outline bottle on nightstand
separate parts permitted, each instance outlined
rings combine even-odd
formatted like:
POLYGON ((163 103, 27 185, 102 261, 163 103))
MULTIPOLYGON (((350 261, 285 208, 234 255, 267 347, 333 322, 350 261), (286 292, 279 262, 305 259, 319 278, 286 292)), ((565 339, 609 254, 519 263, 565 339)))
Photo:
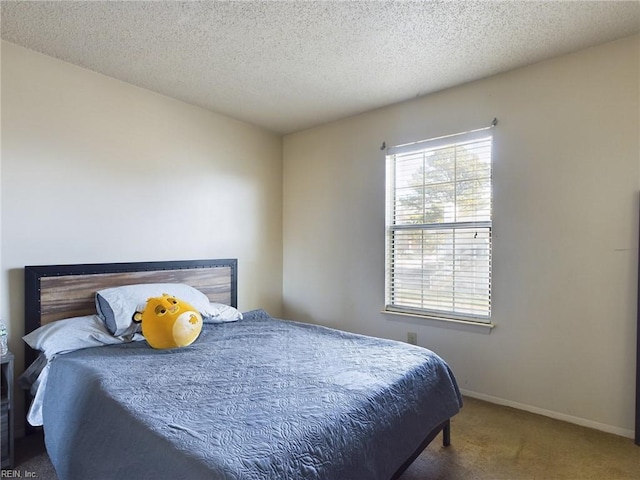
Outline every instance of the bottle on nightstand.
POLYGON ((1 469, 13 468, 14 447, 13 442, 14 433, 13 416, 13 373, 14 357, 8 349, 7 344, 6 324, 0 319, 0 423, 0 447, 1 469))
POLYGON ((0 355, 4 355, 8 353, 7 332, 6 324, 5 324, 4 320, 0 319, 0 355))

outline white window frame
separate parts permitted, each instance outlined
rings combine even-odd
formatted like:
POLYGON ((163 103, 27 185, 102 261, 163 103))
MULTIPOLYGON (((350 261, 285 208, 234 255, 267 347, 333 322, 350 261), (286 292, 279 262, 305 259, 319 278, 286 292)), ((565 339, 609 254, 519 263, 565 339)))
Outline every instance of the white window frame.
MULTIPOLYGON (((386 157, 387 168, 386 211, 385 312, 491 325, 492 252, 493 206, 492 192, 493 188, 493 137, 490 127, 472 131, 389 148, 386 157), (406 211, 398 208, 396 174, 396 160, 453 146, 473 145, 489 140, 489 181, 488 219, 485 209, 479 219, 467 219, 460 221, 456 218, 433 222, 427 220, 426 209, 423 202, 424 221, 412 223, 398 221, 398 214, 406 211), (413 272, 410 280, 408 274, 400 273, 401 260, 396 261, 396 244, 401 245, 402 232, 420 232, 422 249, 424 251, 428 241, 443 232, 451 232, 450 259, 447 266, 449 272, 455 272, 458 264, 455 256, 461 256, 456 249, 455 238, 465 232, 474 231, 476 239, 479 231, 485 244, 477 250, 480 267, 478 305, 458 307, 454 304, 456 297, 463 298, 465 294, 456 294, 456 281, 451 282, 451 288, 443 293, 443 297, 454 301, 446 306, 434 306, 433 299, 439 296, 424 277, 425 263, 417 269, 423 273, 418 281, 413 272), (429 297, 429 301, 420 300, 421 305, 416 306, 413 301, 396 300, 409 290, 402 288, 402 282, 409 283, 409 281, 420 284, 412 292, 418 291, 421 298, 429 297)), ((456 193, 460 183, 456 173, 451 183, 456 193)), ((458 212, 457 196, 452 209, 458 212)), ((422 188, 433 188, 424 181, 422 188)), ((486 191, 482 200, 486 203, 486 191)), ((458 172, 457 162, 454 168, 458 172)), ((432 261, 431 266, 438 263, 432 261)))

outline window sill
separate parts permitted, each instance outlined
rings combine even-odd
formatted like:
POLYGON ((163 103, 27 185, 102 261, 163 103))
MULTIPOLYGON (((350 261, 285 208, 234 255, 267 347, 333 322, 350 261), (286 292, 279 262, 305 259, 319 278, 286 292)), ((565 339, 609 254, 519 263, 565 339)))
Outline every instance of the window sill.
POLYGON ((489 323, 483 323, 461 320, 415 314, 386 310, 382 310, 381 313, 400 318, 389 318, 393 320, 402 320, 402 319, 418 321, 422 324, 443 328, 486 334, 490 334, 492 330, 497 325, 489 323))

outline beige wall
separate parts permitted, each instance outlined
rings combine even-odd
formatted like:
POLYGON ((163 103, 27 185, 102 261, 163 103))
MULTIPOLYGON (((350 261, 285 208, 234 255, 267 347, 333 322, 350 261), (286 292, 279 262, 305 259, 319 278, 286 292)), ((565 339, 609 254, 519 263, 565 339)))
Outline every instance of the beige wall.
POLYGON ((275 315, 281 314, 282 230, 281 200, 282 138, 260 129, 33 52, 2 41, 2 282, 0 315, 10 319, 10 346, 19 358, 17 370, 22 368, 23 274, 24 265, 132 261, 144 261, 235 257, 239 262, 239 306, 242 310, 263 307, 275 315))
POLYGON ((417 332, 419 344, 433 349, 450 363, 462 388, 468 394, 629 436, 634 423, 638 200, 640 170, 639 36, 632 37, 316 128, 284 137, 284 248, 283 299, 285 316, 383 337, 406 340, 408 330, 417 332), (380 144, 396 145, 485 126, 496 116, 500 122, 494 132, 494 183, 493 320, 497 326, 490 334, 437 326, 413 319, 381 314, 384 300, 384 155, 380 144))

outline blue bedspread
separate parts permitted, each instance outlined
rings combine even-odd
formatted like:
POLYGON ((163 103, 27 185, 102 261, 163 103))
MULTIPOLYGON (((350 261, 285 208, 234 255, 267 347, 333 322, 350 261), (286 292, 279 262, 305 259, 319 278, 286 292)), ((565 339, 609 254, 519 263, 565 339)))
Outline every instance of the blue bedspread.
POLYGON ((58 356, 51 365, 43 409, 46 446, 61 480, 90 479, 287 479, 362 480, 388 479, 415 450, 430 430, 458 412, 462 401, 454 377, 446 364, 431 351, 398 342, 351 334, 314 325, 277 320, 260 310, 247 313, 240 322, 204 325, 200 338, 189 347, 172 350, 153 350, 144 342, 92 348, 58 356))

